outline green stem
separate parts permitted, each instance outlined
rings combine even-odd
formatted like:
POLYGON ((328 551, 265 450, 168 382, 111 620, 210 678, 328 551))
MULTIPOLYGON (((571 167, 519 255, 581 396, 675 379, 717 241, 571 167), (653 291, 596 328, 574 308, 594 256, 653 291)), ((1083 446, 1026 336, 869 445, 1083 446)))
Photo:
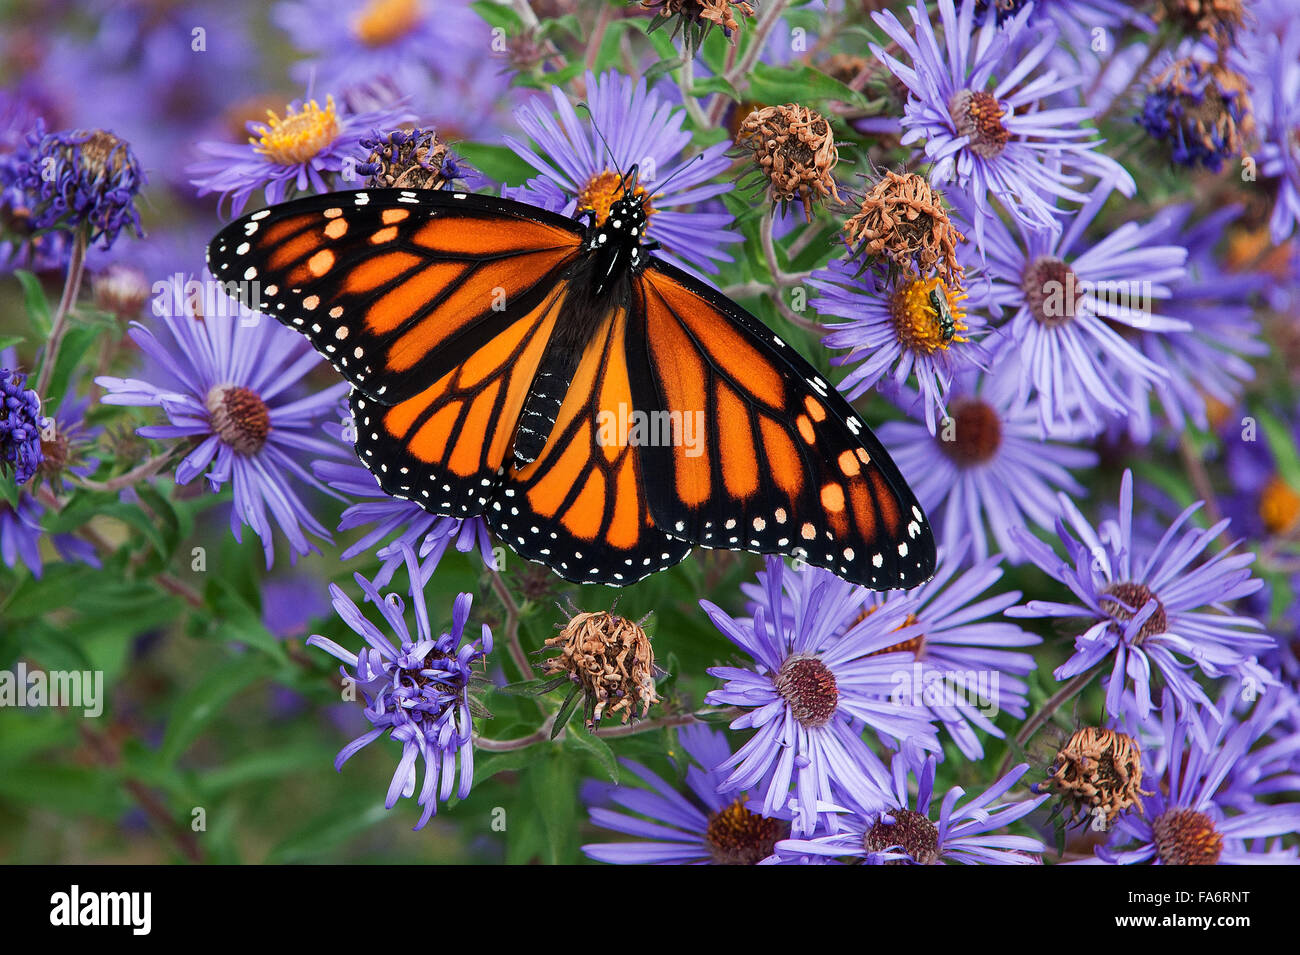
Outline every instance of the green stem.
POLYGON ((1061 706, 1082 691, 1099 671, 1095 668, 1075 676, 1044 702, 1040 709, 1026 721, 1014 738, 1014 745, 1009 747, 995 778, 1000 778, 1006 774, 1016 751, 1023 749, 1039 728, 1053 716, 1061 706))
POLYGON ((75 233, 62 295, 52 323, 49 339, 39 376, 35 388, 36 393, 45 401, 45 393, 53 374, 62 340, 66 330, 68 316, 78 296, 84 272, 85 255, 87 243, 86 230, 82 226, 75 233))

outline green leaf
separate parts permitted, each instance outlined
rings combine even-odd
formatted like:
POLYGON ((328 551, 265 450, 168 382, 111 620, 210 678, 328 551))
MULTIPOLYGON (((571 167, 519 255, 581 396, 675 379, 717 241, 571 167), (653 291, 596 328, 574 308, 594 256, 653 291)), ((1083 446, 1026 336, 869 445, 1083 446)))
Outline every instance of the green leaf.
POLYGON ((61 403, 69 389, 69 385, 75 370, 82 367, 87 353, 101 335, 102 329, 87 325, 77 325, 68 329, 64 335, 44 399, 48 396, 53 396, 43 409, 46 414, 53 414, 61 403))
POLYGON ((367 798, 363 804, 331 808, 329 812, 317 816, 305 826, 271 849, 264 862, 274 864, 297 862, 317 858, 326 851, 342 844, 352 837, 385 820, 389 814, 382 801, 373 803, 367 798))
POLYGON ((471 165, 492 179, 507 185, 516 186, 521 184, 537 172, 511 149, 505 146, 491 145, 465 141, 453 144, 453 151, 471 165))
POLYGON ((473 787, 477 787, 483 782, 502 772, 518 771, 526 768, 538 758, 533 746, 528 748, 488 754, 485 758, 475 758, 473 787))
POLYGON ((115 819, 130 807, 115 774, 99 769, 69 766, 28 764, 20 768, 12 767, 0 775, 0 800, 9 800, 37 808, 44 813, 60 813, 70 817, 88 816, 103 819, 115 819))
POLYGON ((1300 452, 1298 452, 1289 427, 1267 410, 1260 409, 1255 413, 1264 432, 1266 440, 1277 464, 1279 474, 1292 489, 1300 492, 1300 452))
POLYGON ((34 322, 42 338, 47 337, 51 327, 51 311, 42 285, 38 277, 27 270, 19 270, 14 273, 22 288, 25 309, 34 322))
POLYGON ((553 741, 568 723, 582 700, 583 694, 580 687, 575 686, 560 708, 552 728, 550 737, 553 741))
POLYGON ((575 847, 576 780, 572 765, 559 752, 551 751, 546 759, 540 760, 529 774, 534 806, 541 821, 545 848, 544 861, 550 864, 564 864, 569 861, 575 847))
POLYGON ((504 29, 508 35, 517 35, 523 31, 523 24, 517 12, 508 5, 488 0, 477 0, 469 5, 483 20, 493 27, 504 29))
POLYGON ((611 748, 602 738, 586 731, 575 729, 565 735, 563 745, 570 750, 590 756, 601 768, 614 784, 619 784, 619 771, 617 761, 611 748))
POLYGON ((161 762, 169 765, 180 757, 233 697, 267 675, 269 668, 264 658, 253 654, 243 654, 207 671, 195 686, 177 701, 171 712, 160 753, 161 762))
POLYGON ((748 98, 767 104, 777 105, 788 103, 806 104, 813 102, 830 100, 860 105, 864 100, 863 96, 840 81, 810 66, 780 67, 758 62, 749 77, 748 98))

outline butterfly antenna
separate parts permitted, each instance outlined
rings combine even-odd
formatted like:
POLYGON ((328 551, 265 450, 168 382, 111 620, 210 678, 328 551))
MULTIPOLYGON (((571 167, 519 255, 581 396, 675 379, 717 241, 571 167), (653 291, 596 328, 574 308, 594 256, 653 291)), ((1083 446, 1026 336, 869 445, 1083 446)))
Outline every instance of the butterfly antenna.
POLYGON ((676 170, 664 181, 655 185, 654 190, 657 193, 661 193, 673 180, 691 167, 695 162, 704 159, 703 153, 696 155, 682 165, 676 170))
POLYGON ((620 192, 626 192, 626 175, 619 167, 613 152, 595 120, 594 113, 586 102, 580 102, 576 105, 588 113, 592 128, 604 148, 610 164, 611 168, 618 171, 620 179, 620 192))

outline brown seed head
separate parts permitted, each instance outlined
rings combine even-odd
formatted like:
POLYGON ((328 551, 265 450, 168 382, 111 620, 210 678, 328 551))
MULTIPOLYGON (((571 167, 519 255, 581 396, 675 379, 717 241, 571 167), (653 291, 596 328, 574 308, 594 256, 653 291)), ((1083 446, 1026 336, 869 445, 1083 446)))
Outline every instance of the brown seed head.
POLYGON ((638 705, 643 719, 651 706, 659 701, 655 691, 653 650, 649 638, 641 626, 625 618, 606 612, 574 614, 558 635, 546 640, 546 647, 560 650, 559 654, 545 660, 541 666, 546 675, 568 673, 571 680, 579 685, 585 695, 590 714, 589 728, 598 723, 607 711, 622 715, 622 721, 627 724, 638 705))
POLYGON ((1143 809, 1140 797, 1153 794, 1141 790, 1142 772, 1140 746, 1131 736, 1106 728, 1088 727, 1074 733, 1057 755, 1046 779, 1038 788, 1058 793, 1072 817, 1104 813, 1108 827, 1123 812, 1135 807, 1141 815, 1143 809))
POLYGON ((923 176, 887 171, 866 193, 858 211, 843 227, 846 243, 855 256, 860 256, 866 266, 885 265, 892 283, 899 276, 930 275, 937 272, 949 287, 961 284, 965 270, 957 263, 956 246, 966 238, 952 224, 940 198, 923 176))
POLYGON ((449 156, 448 148, 431 129, 422 129, 411 132, 400 131, 376 142, 366 161, 367 168, 372 170, 366 184, 372 188, 441 189, 447 181, 443 174, 443 167, 449 156))
POLYGON ((753 17, 756 9, 745 0, 641 0, 640 7, 654 12, 655 18, 652 29, 668 20, 675 20, 673 35, 684 28, 698 39, 716 26, 725 30, 734 44, 741 23, 736 17, 737 11, 744 17, 753 17))
POLYGON ((798 201, 802 204, 806 219, 811 222, 813 204, 827 199, 842 204, 832 172, 839 159, 831 127, 828 121, 814 110, 795 104, 757 108, 744 119, 736 138, 737 147, 751 151, 760 182, 766 182, 766 192, 774 205, 798 201))

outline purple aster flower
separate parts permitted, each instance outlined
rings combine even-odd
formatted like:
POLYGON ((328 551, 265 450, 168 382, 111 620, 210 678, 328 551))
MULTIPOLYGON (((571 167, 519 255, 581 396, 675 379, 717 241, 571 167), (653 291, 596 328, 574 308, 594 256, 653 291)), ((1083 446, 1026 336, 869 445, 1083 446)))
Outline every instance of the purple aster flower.
POLYGON ((809 839, 788 839, 777 843, 777 857, 786 864, 807 861, 807 856, 860 861, 869 864, 991 864, 995 865, 1038 864, 1045 846, 1036 838, 1006 834, 1003 830, 1035 810, 1048 796, 1008 802, 1001 801, 1030 767, 1026 763, 1017 766, 982 793, 959 806, 966 793, 960 786, 951 788, 936 808, 933 804, 936 758, 906 745, 892 760, 892 780, 885 808, 852 810, 838 815, 839 831, 819 834, 809 839), (914 776, 917 789, 913 796, 909 779, 914 776))
POLYGON ((35 129, 27 135, 25 146, 0 160, 0 207, 12 213, 22 209, 25 227, 33 231, 86 229, 88 242, 110 247, 123 229, 142 235, 135 199, 147 179, 129 144, 103 129, 47 132, 43 120, 38 118, 35 129))
POLYGON ((1153 138, 1167 143, 1173 163, 1189 168, 1202 167, 1216 173, 1221 172, 1224 162, 1242 153, 1242 136, 1252 128, 1253 119, 1246 81, 1241 74, 1217 59, 1209 60, 1188 56, 1174 61, 1158 76, 1148 91, 1136 121, 1153 138))
POLYGON ((1009 308, 1012 317, 999 328, 998 360, 1013 354, 1019 366, 1022 394, 1036 399, 1044 435, 1072 436, 1080 419, 1094 432, 1103 428, 1105 416, 1128 414, 1135 386, 1144 392, 1169 376, 1124 337, 1134 331, 1155 334, 1191 330, 1187 322, 1153 312, 1153 302, 1170 298, 1170 283, 1183 277, 1187 249, 1162 242, 1167 233, 1163 223, 1124 223, 1091 247, 1082 245, 1083 234, 1112 192, 1112 183, 1104 179, 1094 188, 1083 207, 1071 216, 1063 234, 1018 225, 1015 235, 1000 218, 983 216, 966 195, 953 195, 954 206, 966 219, 988 219, 983 248, 987 257, 988 305, 996 315, 1009 308))
MULTIPOLYGON (((1209 429, 1208 400, 1230 408, 1237 406, 1245 383, 1255 378, 1251 360, 1268 353, 1249 303, 1269 282, 1260 274, 1227 272, 1215 258, 1215 246, 1242 212, 1239 206, 1226 207, 1194 222, 1192 202, 1161 209, 1151 224, 1164 231, 1153 237, 1188 247, 1187 277, 1170 286, 1170 295, 1162 307, 1166 312, 1190 323, 1190 330, 1159 333, 1143 330, 1132 336, 1140 352, 1169 373, 1151 386, 1173 434, 1182 434, 1191 423, 1202 430, 1209 429)), ((1154 432, 1151 404, 1138 380, 1130 379, 1131 400, 1126 418, 1113 420, 1135 440, 1146 444, 1154 432)))
POLYGON ((342 532, 361 527, 368 528, 361 538, 344 550, 339 557, 343 560, 374 550, 382 565, 373 580, 375 587, 386 586, 403 560, 403 548, 416 550, 429 574, 435 569, 450 544, 464 554, 477 548, 485 568, 497 569, 493 547, 486 523, 482 518, 462 519, 431 514, 414 502, 393 498, 383 492, 373 474, 359 465, 327 460, 312 461, 312 468, 317 478, 346 497, 359 500, 343 512, 337 530, 342 532))
POLYGON ((27 387, 27 374, 6 366, 0 368, 0 476, 7 471, 12 472, 16 486, 24 485, 34 476, 44 460, 41 440, 43 420, 41 413, 40 400, 35 391, 27 387))
MULTIPOLYGON (((1252 696, 1255 701, 1244 721, 1253 726, 1250 734, 1256 742, 1232 762, 1231 769, 1214 801, 1219 805, 1245 813, 1257 808, 1261 800, 1285 799, 1290 802, 1300 801, 1300 699, 1292 686, 1277 688, 1261 694, 1243 694, 1242 686, 1230 686, 1221 697, 1219 709, 1223 711, 1242 701, 1244 696, 1252 696)), ((1224 719, 1225 725, 1231 725, 1231 719, 1224 719)))
MULTIPOLYGON (((1057 492, 1065 491, 1079 498, 1087 492, 1071 475, 1071 469, 1089 468, 1097 464, 1097 455, 1090 450, 1043 440, 1037 411, 1017 394, 1017 375, 1007 374, 1005 363, 993 374, 962 376, 953 387, 948 402, 948 415, 935 433, 918 421, 890 421, 878 428, 878 434, 936 526, 944 546, 953 553, 969 539, 974 558, 981 560, 997 549, 1015 563, 1024 558, 1010 530, 1027 526, 1051 527, 1057 513, 1057 492)), ((914 416, 919 416, 919 399, 904 404, 914 416)))
POLYGON ((315 83, 351 97, 385 85, 428 110, 425 118, 435 122, 449 140, 461 135, 481 139, 507 116, 511 98, 508 51, 500 48, 491 27, 463 0, 294 0, 272 7, 272 19, 308 57, 292 66, 290 74, 302 84, 315 83))
POLYGON ((816 292, 810 304, 822 315, 848 319, 832 326, 822 341, 828 348, 850 349, 849 353, 832 359, 835 364, 848 365, 857 362, 839 386, 853 400, 886 378, 901 386, 913 375, 924 399, 925 421, 933 433, 937 414, 946 414, 944 404, 956 371, 986 364, 990 356, 973 340, 984 333, 985 318, 976 310, 982 301, 968 301, 968 291, 960 286, 950 289, 939 276, 904 278, 891 288, 882 285, 871 273, 862 273, 854 260, 837 260, 813 272, 808 283, 816 292), (936 296, 948 313, 945 317, 935 306, 936 296), (953 320, 950 334, 944 325, 947 315, 953 320))
POLYGON ((597 79, 592 73, 586 76, 590 116, 580 118, 561 89, 553 87, 552 98, 558 120, 541 98, 534 98, 515 111, 518 124, 536 144, 536 150, 510 136, 505 142, 541 174, 519 187, 502 190, 507 196, 568 215, 589 211, 603 224, 612 202, 622 194, 621 175, 638 165, 638 180, 633 193, 649 198, 646 238, 662 243, 663 249, 654 253, 680 265, 716 272, 719 261, 732 261, 722 247, 741 238, 728 231, 733 216, 725 212, 681 211, 681 207, 705 201, 731 189, 731 183, 709 183, 731 164, 724 154, 731 143, 714 144, 695 156, 680 155, 691 143, 691 134, 682 128, 686 113, 647 88, 645 79, 634 79, 611 71, 597 79), (606 138, 609 154, 595 130, 606 138))
POLYGON ((415 118, 403 108, 386 108, 357 113, 338 107, 330 95, 322 107, 315 99, 290 103, 283 118, 268 110, 267 122, 248 122, 249 143, 241 145, 218 142, 201 142, 198 149, 213 158, 196 162, 188 168, 200 196, 219 192, 222 203, 229 199, 236 216, 257 190, 262 188, 267 204, 277 204, 295 192, 326 192, 332 188, 325 175, 346 172, 356 176, 355 165, 365 155, 360 142, 380 129, 388 130, 415 118))
POLYGON ((719 789, 726 772, 717 769, 733 754, 724 734, 697 723, 678 730, 678 739, 689 760, 683 777, 688 793, 681 792, 642 764, 626 758, 619 762, 650 788, 619 786, 608 792, 607 798, 628 812, 593 806, 589 811, 593 826, 637 837, 638 841, 584 844, 582 851, 592 859, 613 864, 757 864, 771 856, 775 843, 789 833, 789 821, 760 814, 749 807, 744 794, 722 794, 719 789))
POLYGON ((1027 618, 1054 617, 1082 619, 1088 626, 1075 640, 1075 654, 1053 673, 1058 681, 1074 678, 1104 664, 1110 669, 1106 698, 1107 713, 1119 716, 1126 689, 1134 693, 1138 718, 1145 720, 1152 709, 1151 681, 1158 672, 1180 712, 1191 715, 1198 704, 1209 706, 1209 697, 1188 672, 1194 666, 1211 678, 1251 679, 1258 688, 1277 684, 1255 658, 1276 644, 1256 620, 1232 613, 1228 605, 1259 590, 1263 583, 1250 575, 1255 554, 1234 552, 1235 544, 1195 564, 1208 547, 1230 524, 1226 519, 1205 530, 1187 524, 1202 502, 1182 510, 1153 548, 1133 534, 1133 477, 1127 469, 1122 480, 1118 515, 1094 528, 1066 495, 1061 494, 1057 533, 1066 553, 1064 560, 1044 542, 1024 531, 1017 532, 1023 550, 1034 564, 1073 593, 1076 603, 1034 600, 1006 611, 1008 616, 1027 618))
POLYGON ((1144 784, 1153 792, 1143 797, 1142 813, 1127 813, 1119 819, 1106 846, 1096 848, 1097 861, 1122 865, 1145 864, 1172 865, 1207 864, 1300 864, 1300 850, 1258 842, 1300 831, 1300 803, 1273 805, 1256 798, 1244 803, 1241 789, 1227 783, 1239 762, 1247 759, 1266 722, 1250 717, 1239 722, 1222 704, 1212 715, 1188 723, 1174 717, 1173 707, 1164 706, 1157 745, 1143 744, 1144 784), (1214 739, 1200 741, 1192 728, 1209 723, 1219 725, 1214 739))
POLYGON ((157 6, 103 0, 82 6, 87 14, 82 25, 90 30, 50 27, 42 34, 31 76, 63 117, 57 125, 110 129, 129 143, 148 173, 184 187, 184 167, 192 158, 196 139, 226 127, 232 109, 265 90, 264 49, 256 40, 261 18, 252 16, 247 5, 208 0, 182 0, 157 6))
POLYGON ((1131 177, 1117 163, 1094 149, 1101 143, 1084 124, 1095 115, 1089 107, 1043 107, 1042 101, 1081 84, 1082 76, 1062 78, 1050 69, 1033 76, 1058 41, 1055 29, 1036 24, 1040 37, 1032 47, 1023 41, 1031 11, 1029 7, 1000 27, 991 13, 976 27, 974 0, 963 0, 959 11, 951 0, 937 0, 944 42, 940 44, 923 0, 909 8, 915 36, 889 11, 871 14, 874 21, 905 52, 910 66, 873 43, 871 50, 911 92, 902 122, 904 145, 924 139, 926 156, 933 164, 930 175, 932 184, 955 182, 959 190, 972 197, 979 214, 973 220, 975 246, 982 248, 985 220, 992 218, 988 199, 991 195, 1024 226, 1058 231, 1056 198, 1084 202, 1086 197, 1073 188, 1082 173, 1108 178, 1127 196, 1137 189, 1131 177))
POLYGON ((909 592, 867 593, 865 612, 872 615, 881 607, 896 603, 906 605, 908 622, 914 623, 921 633, 904 645, 890 648, 911 651, 915 661, 896 676, 895 700, 926 706, 943 725, 963 752, 971 761, 983 758, 984 752, 976 728, 1000 739, 1006 734, 992 722, 1002 712, 1023 720, 1026 711, 1028 686, 1022 678, 1037 668, 1032 655, 1008 649, 1039 644, 1042 639, 1006 620, 990 619, 1021 599, 1019 590, 987 595, 987 591, 1003 577, 999 555, 980 560, 959 575, 966 548, 953 552, 941 551, 934 579, 909 592))
POLYGON ((757 731, 723 765, 736 767, 721 784, 726 791, 752 789, 767 779, 761 813, 770 816, 791 806, 791 786, 797 803, 794 832, 807 835, 842 792, 863 806, 878 806, 889 779, 883 763, 861 738, 865 728, 898 740, 913 738, 929 749, 939 747, 929 713, 922 707, 894 703, 890 698, 897 685, 894 675, 911 664, 911 655, 893 648, 920 635, 919 627, 907 625, 907 610, 901 603, 879 609, 845 630, 843 624, 864 607, 867 592, 817 568, 788 572, 780 558, 769 557, 759 578, 764 595, 752 618, 732 618, 707 600, 700 603, 717 628, 753 658, 753 668, 715 667, 709 673, 727 682, 705 698, 710 704, 738 706, 748 711, 731 723, 731 729, 757 731))
MULTIPOLYGON (((138 429, 142 437, 185 440, 194 446, 176 470, 176 483, 185 484, 205 472, 214 492, 231 480, 234 496, 230 527, 237 540, 242 540, 241 525, 249 526, 261 538, 268 568, 273 564, 274 542, 267 511, 291 544, 291 560, 314 549, 303 530, 328 540, 328 533, 310 512, 294 488, 295 480, 329 493, 295 458, 299 452, 340 455, 338 445, 314 434, 322 417, 332 414, 348 384, 342 382, 296 400, 288 393, 321 359, 303 337, 219 294, 210 295, 198 319, 188 287, 172 282, 170 301, 182 307, 157 309, 166 338, 135 322, 130 336, 157 368, 158 382, 102 376, 95 381, 106 390, 102 403, 162 407, 171 423, 138 429)), ((221 287, 207 276, 201 287, 210 292, 221 287)))
POLYGON ((439 801, 468 797, 473 779, 472 711, 478 708, 469 696, 470 684, 477 676, 475 667, 492 651, 492 633, 485 623, 478 640, 461 643, 472 604, 472 594, 460 593, 453 604, 451 631, 436 635, 431 626, 423 590, 428 577, 409 546, 403 546, 416 624, 414 634, 408 627, 403 600, 395 592, 384 595, 360 574, 353 575, 368 601, 378 608, 397 642, 373 625, 339 586, 331 584, 330 591, 336 614, 369 645, 355 654, 328 638, 315 634, 306 641, 344 662, 340 670, 345 680, 361 689, 366 699, 365 716, 374 727, 345 746, 334 760, 338 771, 353 754, 386 733, 402 744, 402 755, 387 792, 386 807, 391 809, 399 798, 415 795, 419 761, 424 760, 424 780, 415 801, 424 809, 415 829, 421 829, 436 812, 439 801))
POLYGON ((1300 23, 1291 9, 1287 14, 1286 26, 1275 33, 1253 34, 1246 43, 1243 59, 1254 90, 1253 101, 1256 113, 1256 126, 1261 144, 1259 152, 1259 171, 1265 176, 1278 180, 1278 190, 1269 224, 1272 241, 1279 245, 1292 235, 1300 218, 1300 127, 1300 23))
POLYGON ((42 538, 48 539, 64 562, 78 561, 97 568, 101 566, 99 558, 93 546, 85 540, 68 533, 47 534, 41 526, 45 509, 29 491, 18 489, 16 508, 0 497, 0 558, 11 570, 21 560, 35 578, 42 577, 44 562, 40 547, 42 538))

